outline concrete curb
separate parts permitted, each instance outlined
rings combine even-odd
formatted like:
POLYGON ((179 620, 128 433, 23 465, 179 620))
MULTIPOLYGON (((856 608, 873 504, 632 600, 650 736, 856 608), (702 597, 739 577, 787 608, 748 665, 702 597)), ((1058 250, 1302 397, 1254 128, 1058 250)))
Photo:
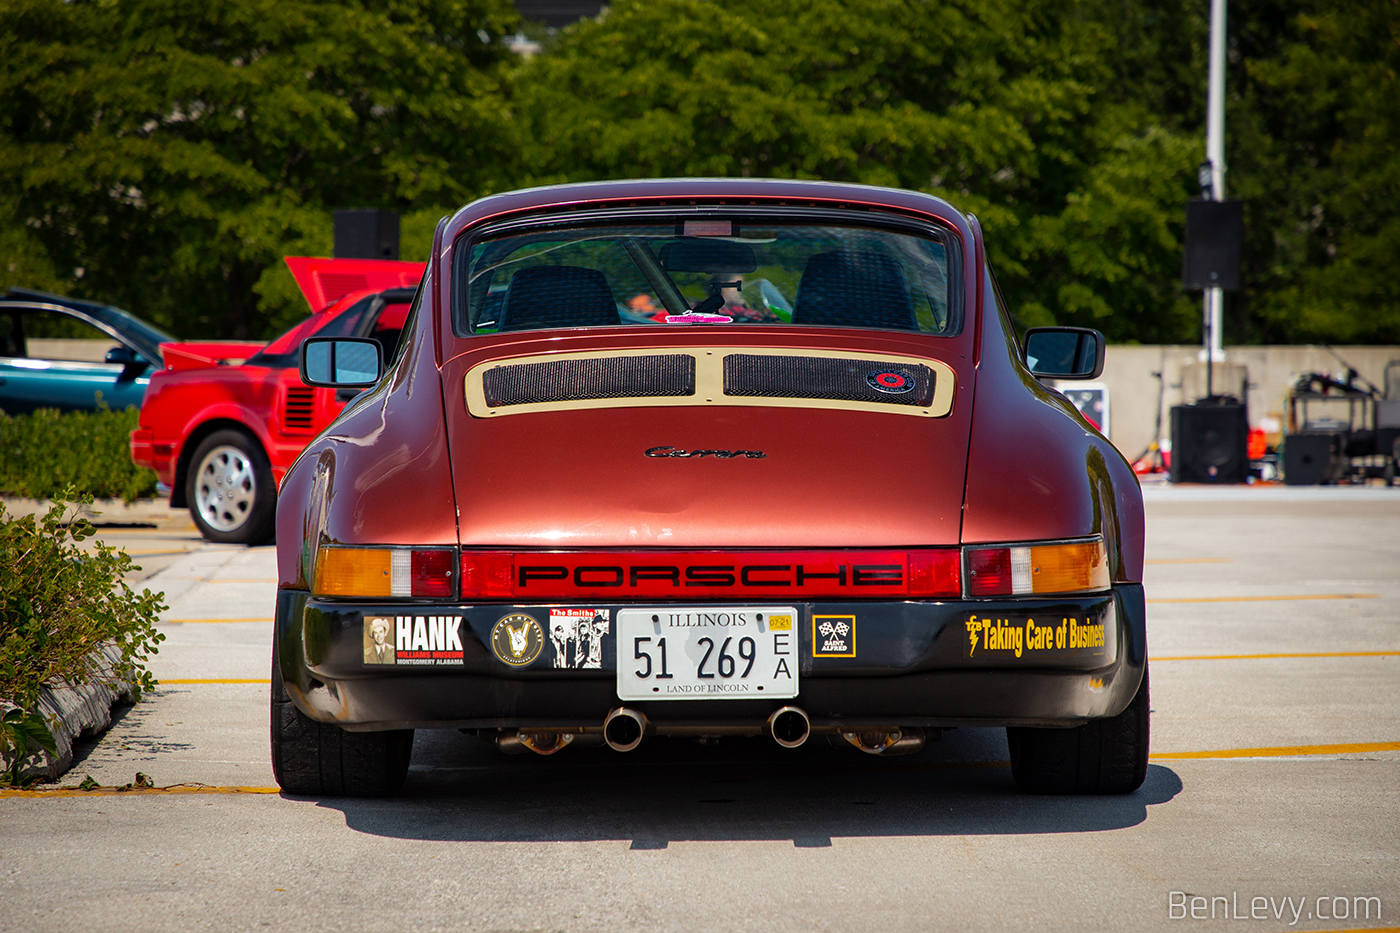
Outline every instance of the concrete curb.
MULTIPOLYGON (((76 686, 64 684, 45 685, 36 708, 48 722, 55 739, 57 755, 39 750, 27 756, 19 769, 20 782, 36 780, 57 781, 71 766, 74 759, 73 742, 80 737, 94 735, 106 729, 111 723, 111 709, 117 702, 131 702, 135 686, 123 683, 117 690, 105 685, 121 658, 117 647, 106 645, 96 653, 100 660, 92 683, 76 686)), ((9 702, 0 702, 0 708, 14 708, 9 702)))
MULTIPOLYGON (((166 499, 148 498, 127 503, 119 499, 99 499, 79 510, 78 515, 97 526, 120 525, 154 525, 158 527, 193 527, 188 511, 171 507, 166 499)), ((2 496, 0 500, 4 505, 6 514, 16 517, 32 515, 41 516, 54 504, 49 500, 2 496)))

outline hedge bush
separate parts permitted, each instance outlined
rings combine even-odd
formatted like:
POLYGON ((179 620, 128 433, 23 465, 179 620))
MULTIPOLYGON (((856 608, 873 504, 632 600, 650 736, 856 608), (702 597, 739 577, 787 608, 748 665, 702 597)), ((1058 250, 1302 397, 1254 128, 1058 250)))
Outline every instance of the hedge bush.
POLYGON ((100 682, 117 689, 129 684, 139 692, 156 686, 144 663, 164 638, 154 627, 164 606, 161 593, 134 592, 122 579, 134 568, 127 553, 97 541, 91 551, 78 546, 96 530, 86 520, 74 519, 69 506, 91 504, 91 496, 74 496, 71 490, 60 490, 45 516, 9 517, 0 502, 0 700, 15 707, 0 718, 0 756, 10 760, 9 775, 0 775, 0 784, 13 777, 30 744, 36 743, 52 752, 52 739, 36 708, 44 684, 61 681, 71 685, 100 682), (95 651, 108 643, 116 647, 121 657, 112 670, 99 667, 95 651))
POLYGON ((137 425, 138 409, 130 408, 119 411, 108 410, 61 413, 52 409, 41 409, 29 414, 11 416, 0 413, 0 494, 49 500, 65 488, 96 498, 120 498, 128 501, 156 494, 155 472, 138 466, 130 459, 129 434, 137 425))

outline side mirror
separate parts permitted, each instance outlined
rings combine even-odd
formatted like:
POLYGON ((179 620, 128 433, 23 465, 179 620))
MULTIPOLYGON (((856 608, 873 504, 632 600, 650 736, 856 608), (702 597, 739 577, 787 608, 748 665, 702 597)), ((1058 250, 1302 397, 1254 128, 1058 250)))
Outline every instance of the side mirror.
POLYGON ((1092 329, 1072 327, 1029 328, 1025 337, 1024 363, 1035 377, 1072 380, 1097 378, 1102 373, 1105 361, 1106 341, 1101 332, 1092 329))
POLYGON ((372 339, 311 337, 301 343, 299 355, 299 370, 302 381, 309 386, 333 388, 363 388, 376 384, 382 373, 382 351, 378 342, 372 339))
POLYGON ((105 354, 104 361, 108 364, 123 365, 123 370, 119 377, 119 381, 130 381, 143 373, 150 365, 146 359, 124 344, 112 348, 105 354))

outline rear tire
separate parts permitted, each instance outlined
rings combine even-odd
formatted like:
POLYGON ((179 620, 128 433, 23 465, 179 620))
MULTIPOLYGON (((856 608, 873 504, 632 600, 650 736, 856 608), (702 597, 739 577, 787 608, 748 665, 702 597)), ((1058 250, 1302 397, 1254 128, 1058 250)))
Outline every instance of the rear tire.
POLYGON ((1013 778, 1022 790, 1035 794, 1124 794, 1136 790, 1145 781, 1149 746, 1149 693, 1147 669, 1144 670, 1142 682, 1135 697, 1124 711, 1115 717, 1093 721, 1072 729, 1008 727, 1007 732, 1013 778))
POLYGON ((409 766, 414 735, 413 729, 378 732, 349 732, 333 725, 319 722, 305 715, 293 703, 283 681, 277 652, 274 646, 272 666, 270 733, 272 766, 277 782, 285 793, 313 796, 381 797, 392 795, 403 785, 409 766))
POLYGON ((189 462, 186 478, 186 499, 192 519, 205 539, 223 543, 263 544, 271 541, 275 533, 276 489, 269 461, 260 444, 245 432, 237 429, 223 429, 212 433, 199 444, 189 462))

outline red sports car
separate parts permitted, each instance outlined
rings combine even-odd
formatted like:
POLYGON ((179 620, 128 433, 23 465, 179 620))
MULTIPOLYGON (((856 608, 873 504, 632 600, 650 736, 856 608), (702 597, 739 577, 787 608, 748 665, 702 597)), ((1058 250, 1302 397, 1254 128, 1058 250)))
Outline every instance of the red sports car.
POLYGON ((302 377, 322 387, 368 387, 287 471, 277 509, 279 582, 273 659, 271 741, 275 775, 289 793, 387 795, 404 781, 416 729, 471 729, 505 749, 551 754, 578 742, 628 751, 651 736, 765 735, 790 748, 819 733, 873 755, 915 751, 946 726, 1006 726, 1015 781, 1032 793, 1132 792, 1145 778, 1149 733, 1141 496, 1130 465, 1045 379, 1092 378, 1103 369, 1103 335, 1079 328, 1033 328, 1019 341, 989 269, 978 220, 927 194, 881 188, 780 180, 649 180, 547 187, 483 198, 442 222, 398 352, 383 359, 374 341, 315 337, 302 344, 302 377))
POLYGON ((130 435, 133 461, 154 470, 169 490, 171 507, 187 507, 205 538, 220 542, 264 543, 273 536, 277 485, 296 455, 336 416, 357 391, 307 387, 296 373, 300 343, 311 335, 364 337, 378 341, 386 354, 396 350, 409 304, 424 267, 424 263, 287 257, 289 267, 315 313, 270 343, 162 343, 164 368, 152 375, 141 409, 138 428, 130 435))

